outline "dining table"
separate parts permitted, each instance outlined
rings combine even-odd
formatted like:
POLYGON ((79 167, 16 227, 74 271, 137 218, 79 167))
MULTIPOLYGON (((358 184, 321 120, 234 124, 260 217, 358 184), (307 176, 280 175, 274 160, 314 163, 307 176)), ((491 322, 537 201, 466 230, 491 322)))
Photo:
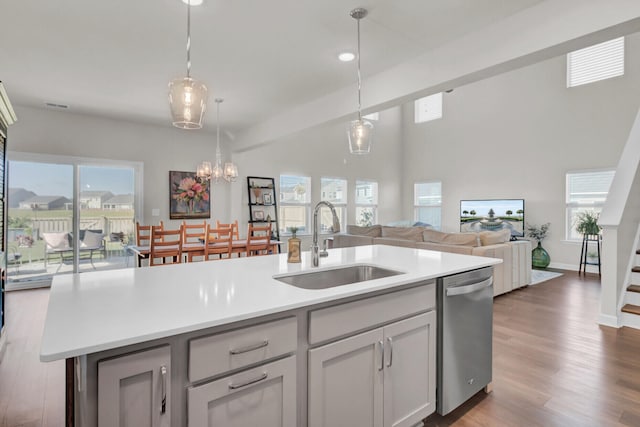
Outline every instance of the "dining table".
MULTIPOLYGON (((199 252, 204 250, 204 242, 190 242, 182 244, 182 250, 183 254, 187 254, 190 252, 199 252)), ((146 256, 150 254, 150 245, 134 245, 127 248, 136 255, 141 256, 146 256)), ((232 248, 233 252, 241 253, 246 251, 247 239, 232 240, 232 248)), ((270 240, 270 251, 275 254, 280 252, 280 245, 282 242, 278 240, 270 240)), ((225 247, 229 243, 223 242, 211 244, 210 247, 225 247)))

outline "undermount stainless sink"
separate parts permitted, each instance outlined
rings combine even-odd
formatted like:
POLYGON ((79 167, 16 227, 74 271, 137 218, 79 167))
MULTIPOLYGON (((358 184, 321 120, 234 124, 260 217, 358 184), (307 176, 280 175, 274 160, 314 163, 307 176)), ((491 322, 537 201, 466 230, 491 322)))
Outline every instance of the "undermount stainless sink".
POLYGON ((377 279, 403 274, 402 272, 397 271, 370 265, 353 265, 351 266, 332 269, 278 276, 274 276, 275 279, 293 286, 306 289, 323 289, 377 279))

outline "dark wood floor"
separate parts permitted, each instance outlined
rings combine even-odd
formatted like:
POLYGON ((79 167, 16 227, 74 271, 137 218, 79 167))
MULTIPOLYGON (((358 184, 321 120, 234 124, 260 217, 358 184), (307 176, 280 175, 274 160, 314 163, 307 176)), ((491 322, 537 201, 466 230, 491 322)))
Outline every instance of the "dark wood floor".
MULTIPOLYGON (((432 416, 427 420, 427 426, 457 426, 461 427, 496 426, 560 426, 564 427, 613 426, 640 426, 640 331, 623 328, 619 330, 597 326, 596 321, 599 305, 600 285, 596 275, 581 279, 575 272, 565 272, 564 276, 496 298, 494 306, 494 392, 488 395, 482 392, 446 417, 432 416)), ((38 355, 48 295, 48 289, 10 292, 7 296, 8 345, 0 362, 0 426, 63 426, 64 366, 62 362, 44 364, 39 362, 38 355)))
POLYGON ((7 334, 7 345, 0 361, 0 427, 42 427, 64 426, 64 361, 49 363, 40 363, 39 358, 40 344, 48 302, 49 288, 9 292, 5 294, 7 334))
POLYGON ((441 426, 475 427, 482 426, 560 426, 565 427, 640 426, 640 331, 627 328, 616 329, 598 326, 596 321, 599 310, 600 282, 595 274, 580 279, 575 272, 566 272, 562 277, 501 296, 494 301, 493 380, 494 391, 488 395, 481 392, 448 416, 432 415, 427 421, 428 427, 441 426))

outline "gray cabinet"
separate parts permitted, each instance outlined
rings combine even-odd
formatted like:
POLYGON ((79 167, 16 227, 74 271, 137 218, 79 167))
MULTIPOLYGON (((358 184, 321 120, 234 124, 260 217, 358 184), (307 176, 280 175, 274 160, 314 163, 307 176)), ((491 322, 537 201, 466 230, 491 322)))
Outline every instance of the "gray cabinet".
POLYGON ((296 356, 291 356, 195 387, 188 389, 188 427, 212 427, 216 426, 233 427, 257 426, 264 427, 296 427, 296 356))
POLYGON ((365 426, 382 427, 383 418, 383 339, 382 328, 356 335, 309 351, 308 376, 308 427, 316 427, 365 426))
POLYGON ((171 356, 170 345, 130 354, 98 362, 98 427, 169 427, 171 423, 170 415, 171 401, 171 356))
POLYGON ((410 427, 415 425, 436 409, 435 389, 437 380, 436 375, 436 311, 430 312, 397 322, 383 328, 385 348, 384 392, 384 427, 410 427))
POLYGON ((370 426, 375 427, 411 427, 435 411, 436 358, 436 319, 435 310, 313 349, 309 351, 308 427, 370 426))

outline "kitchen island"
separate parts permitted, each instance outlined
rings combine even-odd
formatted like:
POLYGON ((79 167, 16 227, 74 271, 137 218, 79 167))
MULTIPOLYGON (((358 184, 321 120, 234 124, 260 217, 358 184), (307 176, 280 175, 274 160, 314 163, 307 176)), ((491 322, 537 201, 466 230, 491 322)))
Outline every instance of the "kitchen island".
POLYGON ((494 265, 500 260, 423 250, 376 245, 331 250, 318 269, 310 266, 309 252, 303 253, 301 264, 287 264, 286 254, 146 268, 85 273, 54 278, 41 347, 41 361, 67 359, 69 412, 67 426, 114 426, 127 416, 134 425, 175 426, 238 425, 284 426, 377 425, 414 425, 435 409, 435 278, 494 265), (346 265, 372 265, 398 271, 398 275, 323 289, 303 289, 273 279, 277 276, 340 268, 346 265), (413 398, 393 399, 401 391, 413 398))

